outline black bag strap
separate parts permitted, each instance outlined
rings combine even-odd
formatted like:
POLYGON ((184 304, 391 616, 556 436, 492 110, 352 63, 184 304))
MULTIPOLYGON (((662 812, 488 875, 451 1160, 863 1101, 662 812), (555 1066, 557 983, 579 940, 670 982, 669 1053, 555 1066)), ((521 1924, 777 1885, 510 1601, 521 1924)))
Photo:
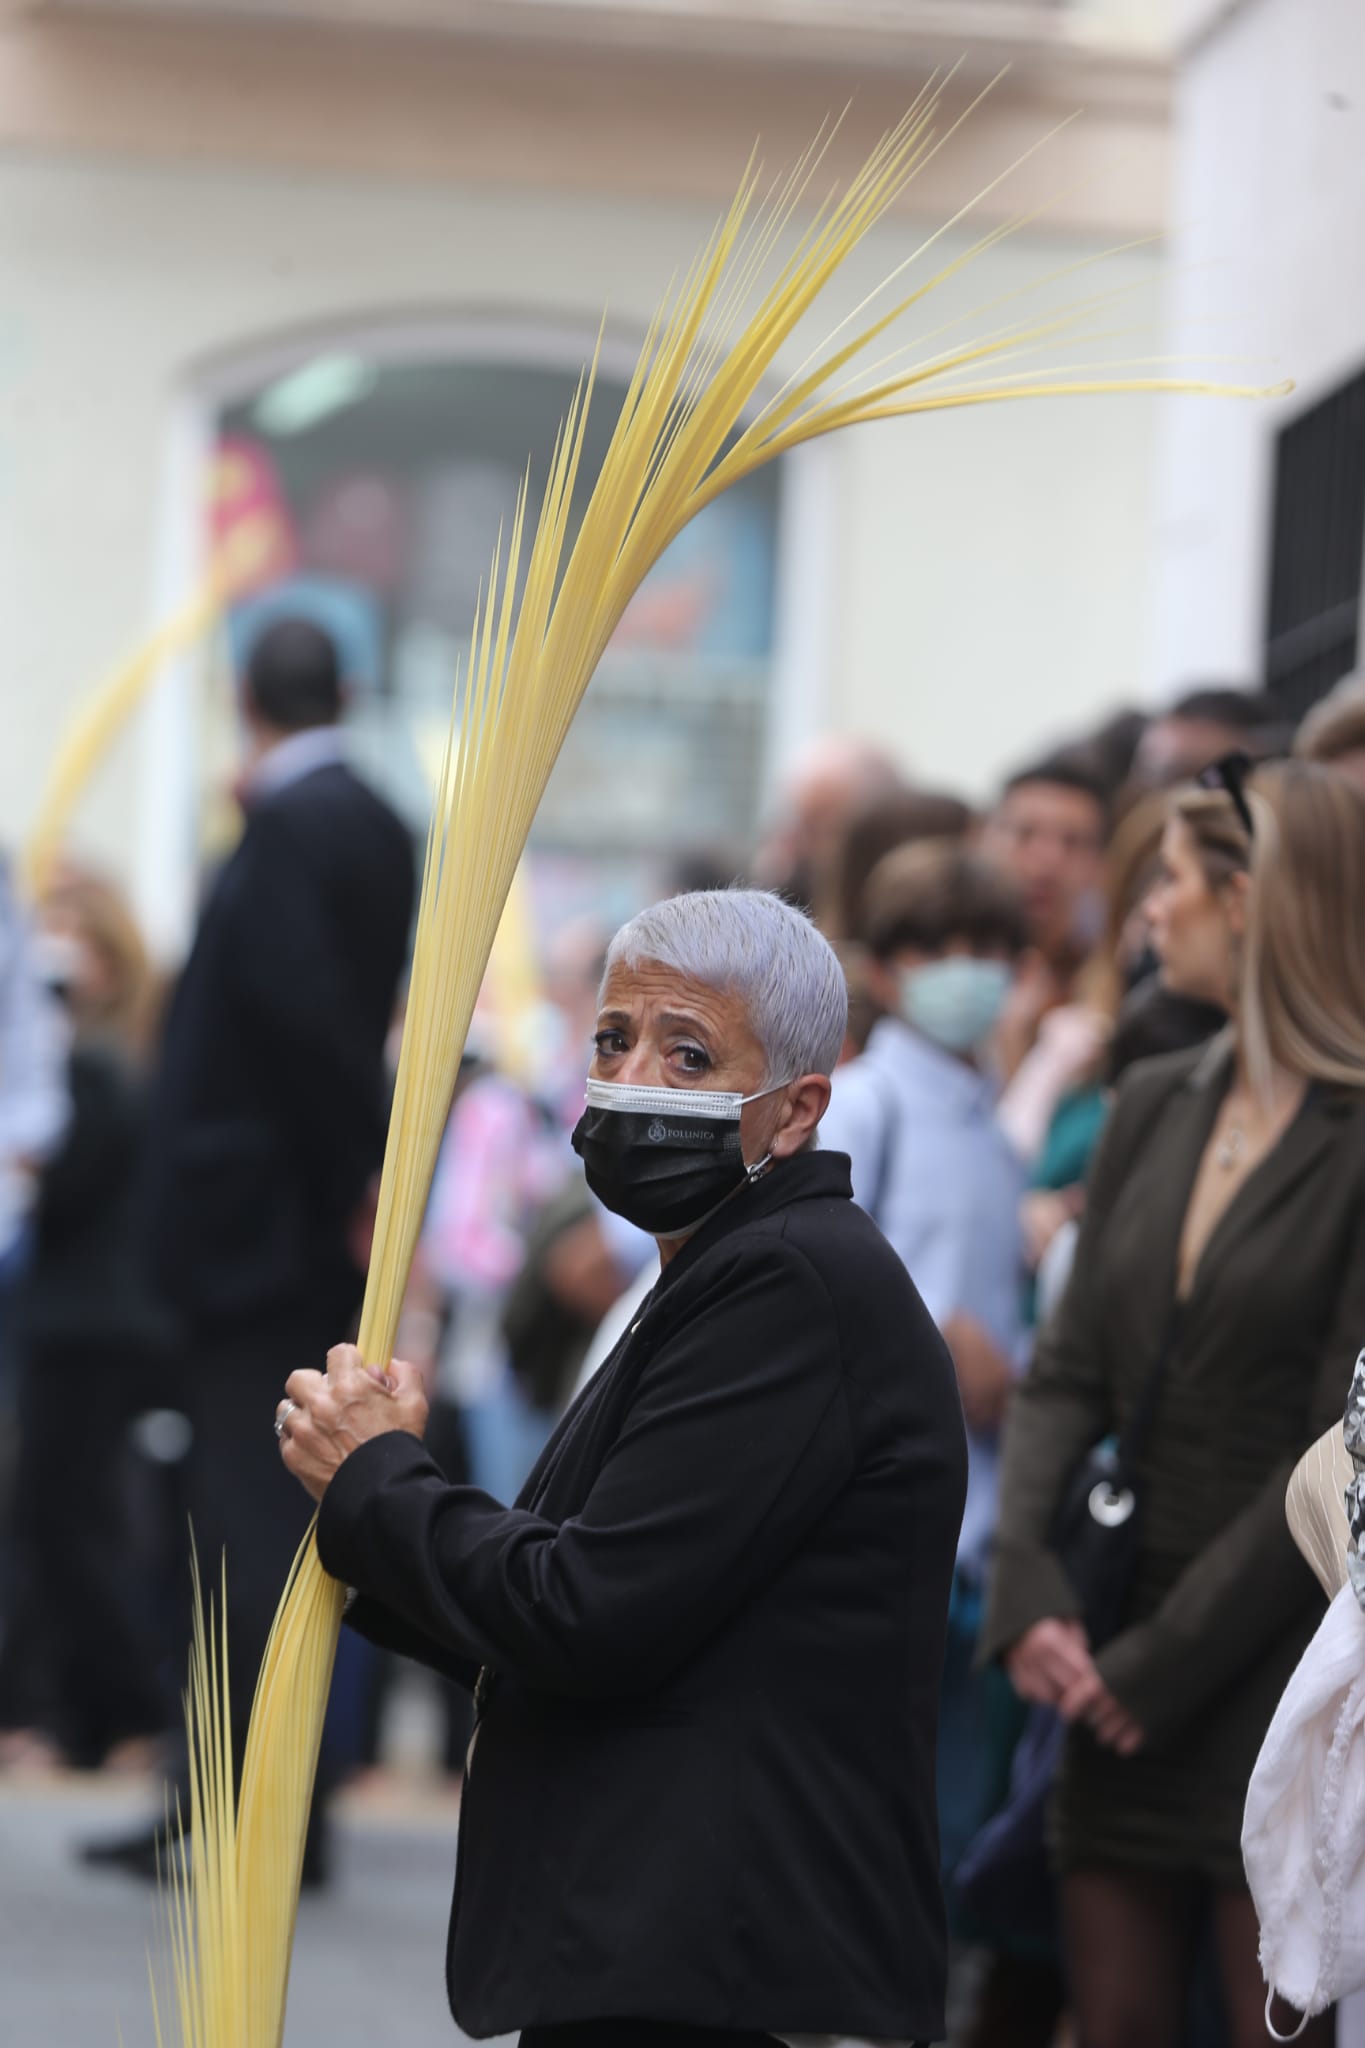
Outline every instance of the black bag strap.
MULTIPOLYGON (((1172 1304, 1156 1359, 1125 1430, 1119 1432, 1116 1444, 1117 1484, 1128 1485, 1150 1438, 1169 1366, 1177 1343, 1185 1304, 1178 1294, 1172 1304)), ((1144 1144, 1150 1143, 1159 1126, 1159 1119, 1150 1122, 1144 1138, 1144 1144)))

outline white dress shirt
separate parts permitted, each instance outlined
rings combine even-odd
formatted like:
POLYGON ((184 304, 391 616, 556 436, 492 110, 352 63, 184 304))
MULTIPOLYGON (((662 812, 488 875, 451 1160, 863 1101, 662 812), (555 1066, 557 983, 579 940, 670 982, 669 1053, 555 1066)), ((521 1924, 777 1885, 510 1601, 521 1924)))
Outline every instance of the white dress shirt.
POLYGON ((251 770, 247 785, 250 796, 258 799, 280 791, 320 768, 346 762, 347 746, 343 729, 334 723, 305 729, 290 734, 273 744, 251 770))

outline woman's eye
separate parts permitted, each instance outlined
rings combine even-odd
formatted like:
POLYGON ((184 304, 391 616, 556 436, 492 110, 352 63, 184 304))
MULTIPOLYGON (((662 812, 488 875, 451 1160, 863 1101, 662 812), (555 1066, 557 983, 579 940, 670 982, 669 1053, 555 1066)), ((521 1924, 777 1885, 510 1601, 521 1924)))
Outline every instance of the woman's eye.
POLYGON ((625 1051, 625 1041, 622 1033, 614 1029, 606 1029, 595 1034, 593 1042, 598 1054, 605 1056, 616 1056, 625 1051))
POLYGON ((697 1046, 681 1046, 676 1049, 676 1056, 688 1073, 702 1073, 710 1067, 711 1062, 708 1054, 697 1046))

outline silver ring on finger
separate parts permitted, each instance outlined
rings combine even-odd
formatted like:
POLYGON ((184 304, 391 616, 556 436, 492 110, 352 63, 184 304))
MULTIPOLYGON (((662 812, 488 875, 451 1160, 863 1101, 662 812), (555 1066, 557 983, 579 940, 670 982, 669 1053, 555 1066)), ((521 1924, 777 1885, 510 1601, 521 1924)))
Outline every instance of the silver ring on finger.
POLYGON ((282 1439, 286 1422, 293 1413, 297 1412, 297 1404, 291 1399, 286 1398, 278 1406, 273 1425, 277 1439, 282 1439))

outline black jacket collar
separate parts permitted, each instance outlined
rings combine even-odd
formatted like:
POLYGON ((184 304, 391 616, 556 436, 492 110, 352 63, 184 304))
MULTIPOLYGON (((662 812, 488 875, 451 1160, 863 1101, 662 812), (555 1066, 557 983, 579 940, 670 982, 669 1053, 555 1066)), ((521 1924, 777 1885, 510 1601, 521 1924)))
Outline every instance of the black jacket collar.
POLYGON ((851 1162, 847 1153, 815 1150, 775 1163, 758 1181, 744 1183, 683 1246, 663 1270, 655 1290, 656 1297, 687 1271, 694 1262, 732 1233, 769 1216, 795 1202, 812 1199, 852 1199, 851 1162))

